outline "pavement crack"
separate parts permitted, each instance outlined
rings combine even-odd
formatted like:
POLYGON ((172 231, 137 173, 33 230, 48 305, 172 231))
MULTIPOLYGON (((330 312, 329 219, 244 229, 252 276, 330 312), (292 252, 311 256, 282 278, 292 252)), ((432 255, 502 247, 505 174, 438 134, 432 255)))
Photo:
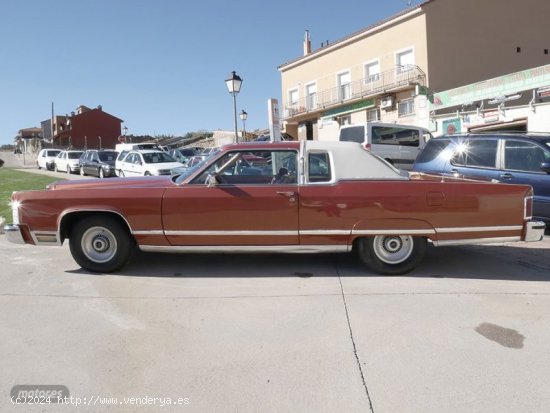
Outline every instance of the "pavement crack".
POLYGON ((348 327, 353 348, 353 351, 359 371, 363 385, 369 404, 370 412, 374 413, 373 405, 365 378, 365 374, 364 374, 358 354, 354 338, 347 305, 346 299, 340 274, 339 270, 337 265, 335 265, 336 273, 337 273, 341 291, 341 296, 343 301, 347 322, 348 327))

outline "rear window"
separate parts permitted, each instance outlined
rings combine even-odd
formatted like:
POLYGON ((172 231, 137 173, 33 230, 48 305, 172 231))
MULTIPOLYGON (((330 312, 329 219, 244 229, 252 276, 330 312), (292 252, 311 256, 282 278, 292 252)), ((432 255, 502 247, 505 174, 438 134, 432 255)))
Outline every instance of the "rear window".
POLYGON ((429 141, 424 148, 417 158, 416 163, 427 163, 432 161, 436 159, 440 154, 442 152, 448 148, 449 151, 451 151, 451 145, 452 141, 449 139, 445 139, 437 138, 429 141))
POLYGON ((47 156, 54 157, 58 155, 61 151, 57 150, 48 150, 47 152, 47 156))
POLYGON ((355 126, 351 127, 343 128, 340 131, 340 141, 348 141, 360 143, 363 143, 365 139, 365 130, 364 126, 355 126))

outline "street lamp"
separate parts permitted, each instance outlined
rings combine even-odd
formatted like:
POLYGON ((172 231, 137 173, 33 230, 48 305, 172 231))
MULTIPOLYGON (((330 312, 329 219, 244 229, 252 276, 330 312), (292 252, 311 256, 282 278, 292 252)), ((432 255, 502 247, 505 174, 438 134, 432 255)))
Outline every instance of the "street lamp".
POLYGON ((236 73, 235 71, 232 71, 229 78, 225 80, 226 85, 230 94, 233 96, 234 112, 234 118, 235 140, 237 144, 238 142, 237 118, 236 100, 236 96, 240 91, 242 80, 236 73))
POLYGON ((126 125, 123 128, 123 132, 124 140, 125 144, 127 140, 127 133, 128 129, 126 125))
POLYGON ((239 116, 242 121, 243 125, 243 139, 245 139, 246 133, 246 129, 245 124, 248 115, 246 111, 242 110, 239 116))

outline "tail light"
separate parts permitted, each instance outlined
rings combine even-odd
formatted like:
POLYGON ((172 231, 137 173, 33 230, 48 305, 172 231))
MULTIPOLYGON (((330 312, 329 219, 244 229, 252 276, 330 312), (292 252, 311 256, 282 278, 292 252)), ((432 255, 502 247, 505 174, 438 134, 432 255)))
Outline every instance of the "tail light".
POLYGON ((533 208, 533 197, 532 195, 524 198, 524 220, 528 220, 532 218, 533 208))

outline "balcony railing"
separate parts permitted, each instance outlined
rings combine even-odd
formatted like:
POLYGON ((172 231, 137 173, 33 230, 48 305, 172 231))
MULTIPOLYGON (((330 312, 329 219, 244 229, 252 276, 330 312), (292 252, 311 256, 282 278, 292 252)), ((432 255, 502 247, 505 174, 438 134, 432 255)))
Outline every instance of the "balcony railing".
POLYGON ((417 65, 405 65, 377 74, 371 75, 365 78, 308 95, 296 101, 285 104, 283 110, 283 120, 298 115, 330 108, 343 103, 359 100, 366 97, 373 96, 384 93, 406 86, 414 84, 425 85, 426 75, 417 65))

